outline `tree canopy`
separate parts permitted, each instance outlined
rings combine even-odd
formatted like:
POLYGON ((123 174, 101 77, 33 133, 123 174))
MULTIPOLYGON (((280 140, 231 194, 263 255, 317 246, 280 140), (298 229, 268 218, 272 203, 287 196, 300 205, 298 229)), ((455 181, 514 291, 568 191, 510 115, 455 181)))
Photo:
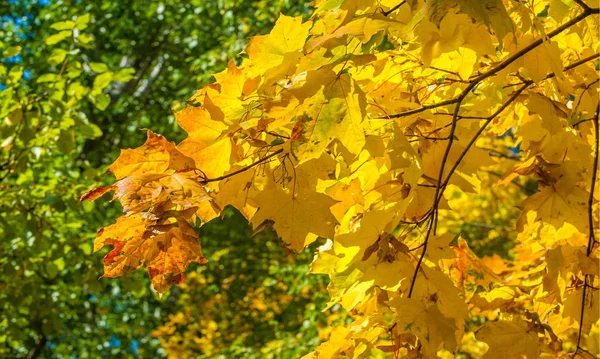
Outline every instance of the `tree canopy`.
POLYGON ((598 3, 590 0, 318 0, 310 5, 291 0, 147 1, 9 0, 0 4, 0 271, 0 356, 36 358, 144 357, 203 358, 400 358, 596 357, 600 355, 599 286, 599 71, 598 3))
POLYGON ((177 144, 150 130, 142 147, 124 150, 109 169, 118 181, 84 194, 81 200, 94 200, 112 191, 125 213, 97 235, 95 250, 109 244, 113 249, 104 259, 104 277, 115 277, 146 267, 156 292, 184 282, 187 265, 207 262, 193 227, 216 219, 227 205, 236 207, 258 231, 272 227, 291 251, 301 250, 320 237, 328 239, 318 250, 310 272, 329 275, 330 306, 338 303, 351 314, 353 322, 335 327, 329 339, 306 357, 368 357, 377 351, 397 356, 447 357, 458 354, 493 358, 520 355, 528 358, 576 353, 589 356, 598 355, 598 241, 596 237, 598 214, 598 10, 592 2, 567 0, 524 2, 494 0, 478 1, 317 1, 311 19, 281 15, 269 34, 252 38, 239 65, 232 61, 226 70, 214 76, 216 81, 197 91, 175 118, 189 136, 177 144), (505 205, 506 224, 513 228, 512 243, 490 256, 480 247, 477 254, 468 246, 467 215, 460 203, 492 195, 489 190, 514 185, 523 190, 487 201, 519 205, 514 221, 505 205))

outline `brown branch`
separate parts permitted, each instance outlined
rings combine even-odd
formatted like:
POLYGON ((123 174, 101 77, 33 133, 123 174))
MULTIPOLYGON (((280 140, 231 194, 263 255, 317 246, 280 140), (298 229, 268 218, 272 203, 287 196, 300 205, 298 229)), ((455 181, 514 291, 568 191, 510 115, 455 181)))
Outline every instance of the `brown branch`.
POLYGON ((225 175, 213 178, 204 178, 201 182, 204 184, 211 182, 214 182, 229 178, 240 173, 244 172, 249 169, 253 168, 255 166, 260 164, 282 152, 283 152, 283 148, 278 150, 270 154, 251 164, 240 169, 225 175))
POLYGON ((483 125, 473 137, 462 152, 448 174, 442 185, 440 196, 439 201, 445 189, 448 184, 451 177, 466 155, 470 149, 489 124, 495 118, 506 109, 509 105, 513 103, 522 92, 534 82, 530 82, 525 84, 520 88, 516 91, 513 94, 502 106, 486 119, 486 121, 483 125))
POLYGON ((572 125, 572 127, 575 127, 579 125, 580 124, 585 122, 594 120, 594 118, 587 118, 589 119, 584 119, 580 120, 572 125))
POLYGON ((406 3, 406 0, 404 0, 389 10, 387 11, 382 12, 383 15, 387 17, 390 14, 399 8, 404 4, 406 3))
POLYGON ((431 214, 431 221, 429 222, 427 232, 423 244, 423 249, 417 263, 409 289, 408 298, 411 298, 418 273, 423 260, 426 253, 429 239, 433 230, 435 236, 436 221, 438 212, 440 187, 441 185, 445 167, 452 145, 454 141, 454 136, 458 119, 458 114, 462 102, 468 94, 476 85, 476 83, 471 83, 466 87, 456 99, 457 101, 454 110, 450 132, 448 136, 449 138, 442 160, 435 193, 431 214))
MULTIPOLYGON (((590 192, 588 200, 588 217, 589 235, 586 254, 589 257, 596 241, 595 237, 593 215, 594 191, 598 172, 599 150, 600 136, 599 129, 600 103, 596 110, 594 121, 595 144, 594 159, 592 170, 592 174, 590 192)), ((580 350, 584 350, 580 347, 585 309, 586 296, 588 285, 587 286, 589 274, 585 274, 584 284, 582 296, 581 310, 579 324, 577 344, 575 352, 576 353, 580 350)))
POLYGON ((422 112, 427 110, 436 108, 457 103, 459 99, 458 98, 454 98, 452 99, 440 102, 436 104, 426 105, 424 105, 418 108, 409 110, 399 113, 390 115, 384 118, 379 118, 377 119, 394 118, 398 118, 403 117, 422 112))
MULTIPOLYGON (((547 34, 545 38, 540 38, 530 44, 501 62, 499 65, 483 73, 472 80, 470 80, 471 85, 468 86, 469 90, 473 88, 483 80, 496 74, 543 43, 544 39, 550 39, 554 37, 569 28, 573 26, 587 17, 595 13, 598 9, 587 8, 584 12, 547 34)), ((457 103, 459 102, 461 97, 464 98, 462 92, 458 97, 435 104, 422 106, 418 108, 391 115, 388 118, 398 118, 422 112, 426 110, 457 103)))
POLYGON ((47 340, 46 336, 42 335, 35 345, 35 347, 31 349, 28 353, 26 357, 28 359, 34 359, 38 357, 46 344, 47 340))
POLYGON ((473 83, 478 83, 491 76, 496 74, 543 43, 544 39, 550 39, 576 24, 594 13, 594 9, 586 8, 584 12, 552 31, 547 34, 545 38, 540 38, 528 45, 505 60, 500 64, 472 80, 473 83))
POLYGON ((600 81, 600 79, 596 79, 585 87, 578 99, 577 102, 577 104, 573 107, 573 111, 571 112, 576 112, 577 108, 578 109, 584 94, 589 90, 591 86, 592 86, 600 81))
MULTIPOLYGON (((596 59, 600 57, 600 52, 595 54, 587 57, 571 64, 565 67, 564 66, 563 72, 565 72, 577 67, 592 60, 596 59)), ((503 86, 503 88, 506 88, 520 85, 526 83, 526 80, 521 82, 507 85, 503 86)), ((549 74, 540 81, 543 81, 557 76, 555 72, 549 74)))
POLYGON ((574 2, 578 4, 583 10, 591 10, 591 8, 581 0, 574 0, 574 2))
POLYGON ((442 178, 444 174, 445 165, 447 161, 454 138, 460 105, 464 99, 476 84, 472 83, 463 90, 459 97, 459 101, 455 107, 452 121, 452 125, 449 136, 449 141, 442 159, 440 171, 431 214, 432 216, 423 245, 423 249, 420 256, 412 278, 408 296, 410 298, 412 294, 418 273, 426 252, 429 239, 433 230, 435 236, 437 224, 437 218, 438 208, 445 189, 452 175, 466 154, 490 122, 512 103, 525 89, 534 82, 528 82, 513 94, 510 99, 505 102, 501 107, 488 117, 486 122, 479 130, 471 140, 453 165, 442 185, 442 178))

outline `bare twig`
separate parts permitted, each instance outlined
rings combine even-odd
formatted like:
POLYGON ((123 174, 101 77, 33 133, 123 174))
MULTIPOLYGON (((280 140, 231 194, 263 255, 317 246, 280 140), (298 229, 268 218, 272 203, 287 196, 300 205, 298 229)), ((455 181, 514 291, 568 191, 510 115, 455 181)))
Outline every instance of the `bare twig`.
MULTIPOLYGON (((563 72, 568 71, 579 66, 592 60, 596 59, 600 57, 600 52, 595 54, 587 57, 580 60, 569 65, 564 67, 563 72)), ((520 85, 525 83, 527 81, 521 81, 521 82, 510 84, 503 86, 503 88, 506 88, 520 85)), ((543 81, 552 78, 556 77, 558 75, 554 72, 549 74, 540 81, 543 81)))
MULTIPOLYGON (((539 38, 527 46, 512 55, 493 68, 481 74, 470 81, 471 85, 468 85, 469 91, 482 81, 496 74, 507 67, 514 62, 536 48, 543 43, 544 40, 552 38, 569 28, 575 25, 587 17, 597 12, 598 9, 587 8, 582 13, 549 33, 543 38, 539 38)), ((464 98, 462 92, 458 97, 435 104, 428 105, 424 105, 418 108, 394 114, 389 115, 389 118, 398 118, 422 112, 426 110, 457 103, 459 102, 461 97, 464 98)))
MULTIPOLYGON (((446 105, 451 104, 455 104, 448 143, 441 163, 437 186, 431 211, 427 216, 430 220, 425 238, 423 244, 423 249, 417 263, 411 282, 407 298, 411 297, 419 270, 427 250, 428 241, 432 233, 435 235, 437 224, 438 208, 445 188, 452 175, 470 148, 489 123, 501 112, 517 98, 520 93, 533 83, 533 81, 528 81, 504 104, 493 114, 487 120, 465 149, 449 173, 442 187, 442 180, 446 163, 453 143, 456 126, 459 117, 458 113, 462 102, 471 91, 476 86, 482 81, 496 74, 538 46, 543 43, 544 39, 540 38, 511 56, 495 67, 485 72, 473 79, 467 87, 455 98, 444 102, 446 105)), ((593 13, 592 9, 587 9, 582 13, 551 32, 547 34, 547 38, 551 38, 581 21, 593 13)), ((390 115, 391 119, 421 112, 426 110, 425 105, 420 108, 411 110, 398 114, 390 115)), ((441 103, 440 104, 431 106, 439 107, 441 103)))
POLYGON ((201 182, 205 184, 210 182, 214 182, 229 178, 240 173, 245 172, 245 171, 254 167, 264 162, 282 152, 283 152, 283 148, 278 150, 270 154, 265 156, 259 160, 251 164, 240 169, 225 175, 213 178, 204 178, 201 182))
POLYGON ((583 10, 591 10, 591 8, 581 0, 574 0, 574 2, 578 4, 583 10))
POLYGON ((383 15, 387 17, 390 14, 402 6, 402 5, 406 3, 406 0, 403 0, 398 4, 387 11, 382 12, 383 15))
MULTIPOLYGON (((600 128, 599 130, 600 103, 596 110, 594 121, 595 147, 590 192, 588 200, 588 218, 589 234, 586 255, 589 257, 596 242, 594 228, 593 214, 594 192, 596 180, 597 180, 599 156, 600 128)), ((580 347, 582 334, 587 290, 589 285, 588 282, 589 274, 585 275, 582 297, 581 309, 578 333, 577 345, 575 353, 584 349, 580 347)))
POLYGON ((517 97, 527 88, 534 82, 530 82, 525 84, 520 88, 516 91, 513 94, 502 106, 486 119, 486 121, 483 125, 473 137, 462 152, 452 167, 442 185, 439 201, 443 192, 448 184, 451 177, 462 161, 470 149, 489 124, 495 118, 517 99, 517 97))

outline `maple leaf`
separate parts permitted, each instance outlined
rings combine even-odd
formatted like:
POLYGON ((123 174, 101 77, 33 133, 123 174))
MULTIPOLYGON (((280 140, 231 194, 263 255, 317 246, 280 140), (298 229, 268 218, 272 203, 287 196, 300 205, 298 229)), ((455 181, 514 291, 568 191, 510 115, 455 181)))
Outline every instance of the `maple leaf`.
POLYGON ((346 73, 339 76, 332 72, 328 71, 319 75, 325 83, 323 90, 309 100, 306 111, 309 118, 302 122, 305 145, 298 151, 302 161, 319 157, 330 143, 337 138, 352 153, 358 153, 365 143, 365 137, 362 127, 362 121, 364 117, 365 99, 365 94, 355 85, 353 80, 346 73))
POLYGON ((176 119, 179 125, 188 133, 188 137, 181 143, 177 147, 177 149, 191 158, 195 161, 196 166, 204 172, 206 176, 213 177, 220 176, 230 168, 231 144, 231 140, 226 134, 229 127, 222 122, 213 120, 212 121, 210 112, 204 108, 188 105, 182 110, 176 113, 176 119))
POLYGON ((328 238, 333 237, 336 220, 329 210, 336 202, 326 195, 302 189, 298 189, 294 192, 286 190, 278 186, 273 189, 262 192, 254 198, 260 209, 252 219, 252 223, 257 226, 266 220, 273 220, 275 229, 284 242, 288 243, 292 249, 300 250, 315 240, 317 236, 328 238))
POLYGON ((530 327, 528 323, 520 319, 515 319, 511 321, 501 321, 485 323, 476 333, 477 339, 489 344, 489 349, 484 356, 484 358, 501 358, 515 356, 535 359, 539 357, 540 353, 538 335, 536 331, 530 327))
POLYGON ((289 17, 281 14, 272 30, 268 35, 258 36, 252 37, 245 51, 251 59, 252 66, 257 67, 263 72, 273 67, 280 65, 284 60, 284 55, 291 52, 295 52, 302 49, 311 26, 311 22, 302 23, 302 17, 289 17))
POLYGON ((148 136, 145 144, 135 149, 130 149, 122 150, 118 159, 109 167, 109 171, 113 173, 117 179, 121 179, 127 176, 139 174, 144 174, 149 172, 162 173, 168 170, 178 170, 195 167, 193 160, 185 156, 178 150, 174 144, 168 141, 162 136, 156 134, 151 131, 147 131, 148 136))
POLYGON ((435 358, 437 351, 444 347, 452 352, 456 351, 457 345, 455 334, 457 329, 454 320, 446 317, 440 312, 436 304, 427 305, 416 299, 395 297, 388 303, 390 307, 394 309, 396 313, 395 321, 398 332, 408 332, 413 334, 422 342, 424 354, 435 358))
POLYGON ((522 228, 526 222, 526 217, 527 213, 531 212, 535 213, 537 219, 549 224, 559 229, 566 221, 573 224, 583 233, 587 232, 588 225, 585 216, 587 209, 587 200, 588 196, 585 191, 577 187, 570 187, 564 186, 559 180, 559 183, 543 189, 539 192, 526 199, 521 205, 523 213, 518 223, 518 227, 522 228))
POLYGON ((197 205, 204 202, 213 200, 202 183, 202 178, 191 171, 169 174, 149 174, 129 176, 115 184, 116 192, 115 197, 119 199, 123 207, 124 212, 139 212, 147 209, 151 207, 158 207, 164 204, 169 206, 178 205, 185 209, 192 206, 191 203, 197 205))
POLYGON ((163 224, 159 221, 145 218, 142 214, 137 214, 118 218, 116 223, 99 231, 94 247, 95 252, 107 244, 115 247, 104 257, 104 272, 103 277, 114 278, 125 274, 142 266, 147 267, 154 289, 161 294, 173 284, 183 281, 185 269, 192 262, 206 263, 207 261, 202 254, 199 241, 195 230, 177 213, 170 214, 179 218, 175 222, 163 224))
POLYGON ((221 175, 227 171, 230 167, 231 147, 231 139, 226 134, 229 127, 223 122, 212 120, 209 111, 203 108, 189 105, 175 115, 179 125, 188 133, 188 137, 181 143, 177 147, 177 149, 194 160, 196 167, 202 170, 207 177, 216 177, 221 175))

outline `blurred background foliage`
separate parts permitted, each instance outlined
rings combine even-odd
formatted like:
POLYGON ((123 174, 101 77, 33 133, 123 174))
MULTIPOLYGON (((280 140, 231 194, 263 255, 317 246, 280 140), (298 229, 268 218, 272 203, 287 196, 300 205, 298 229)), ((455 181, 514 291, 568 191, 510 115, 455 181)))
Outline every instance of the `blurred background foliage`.
MULTIPOLYGON (((136 147, 143 143, 146 135, 140 128, 150 128, 176 142, 185 136, 172 115, 194 91, 211 81, 211 75, 224 69, 229 59, 238 60, 250 36, 267 33, 280 13, 308 16, 311 8, 301 0, 164 0, 160 1, 8 0, 0 2, 0 236, 0 358, 161 358, 296 358, 308 352, 331 333, 328 325, 348 319, 335 305, 326 314, 321 311, 327 306, 326 278, 307 274, 314 247, 292 256, 282 249, 275 233, 264 231, 254 237, 250 226, 237 211, 227 208, 223 218, 216 219, 199 229, 208 265, 192 267, 185 282, 160 299, 153 293, 143 272, 119 279, 97 280, 102 273, 102 256, 107 252, 91 253, 96 230, 112 223, 121 210, 117 204, 78 202, 78 195, 111 179, 103 173, 122 148, 136 147)), ((446 230, 462 234, 478 254, 499 253, 509 258, 515 234, 507 229, 518 212, 511 206, 501 208, 485 207, 493 196, 515 198, 532 190, 530 184, 524 183, 483 193, 477 197, 454 191, 452 204, 468 217, 446 214, 446 230)), ((518 148, 499 148, 500 167, 488 179, 493 182, 506 169, 511 156, 518 156, 518 148)))

